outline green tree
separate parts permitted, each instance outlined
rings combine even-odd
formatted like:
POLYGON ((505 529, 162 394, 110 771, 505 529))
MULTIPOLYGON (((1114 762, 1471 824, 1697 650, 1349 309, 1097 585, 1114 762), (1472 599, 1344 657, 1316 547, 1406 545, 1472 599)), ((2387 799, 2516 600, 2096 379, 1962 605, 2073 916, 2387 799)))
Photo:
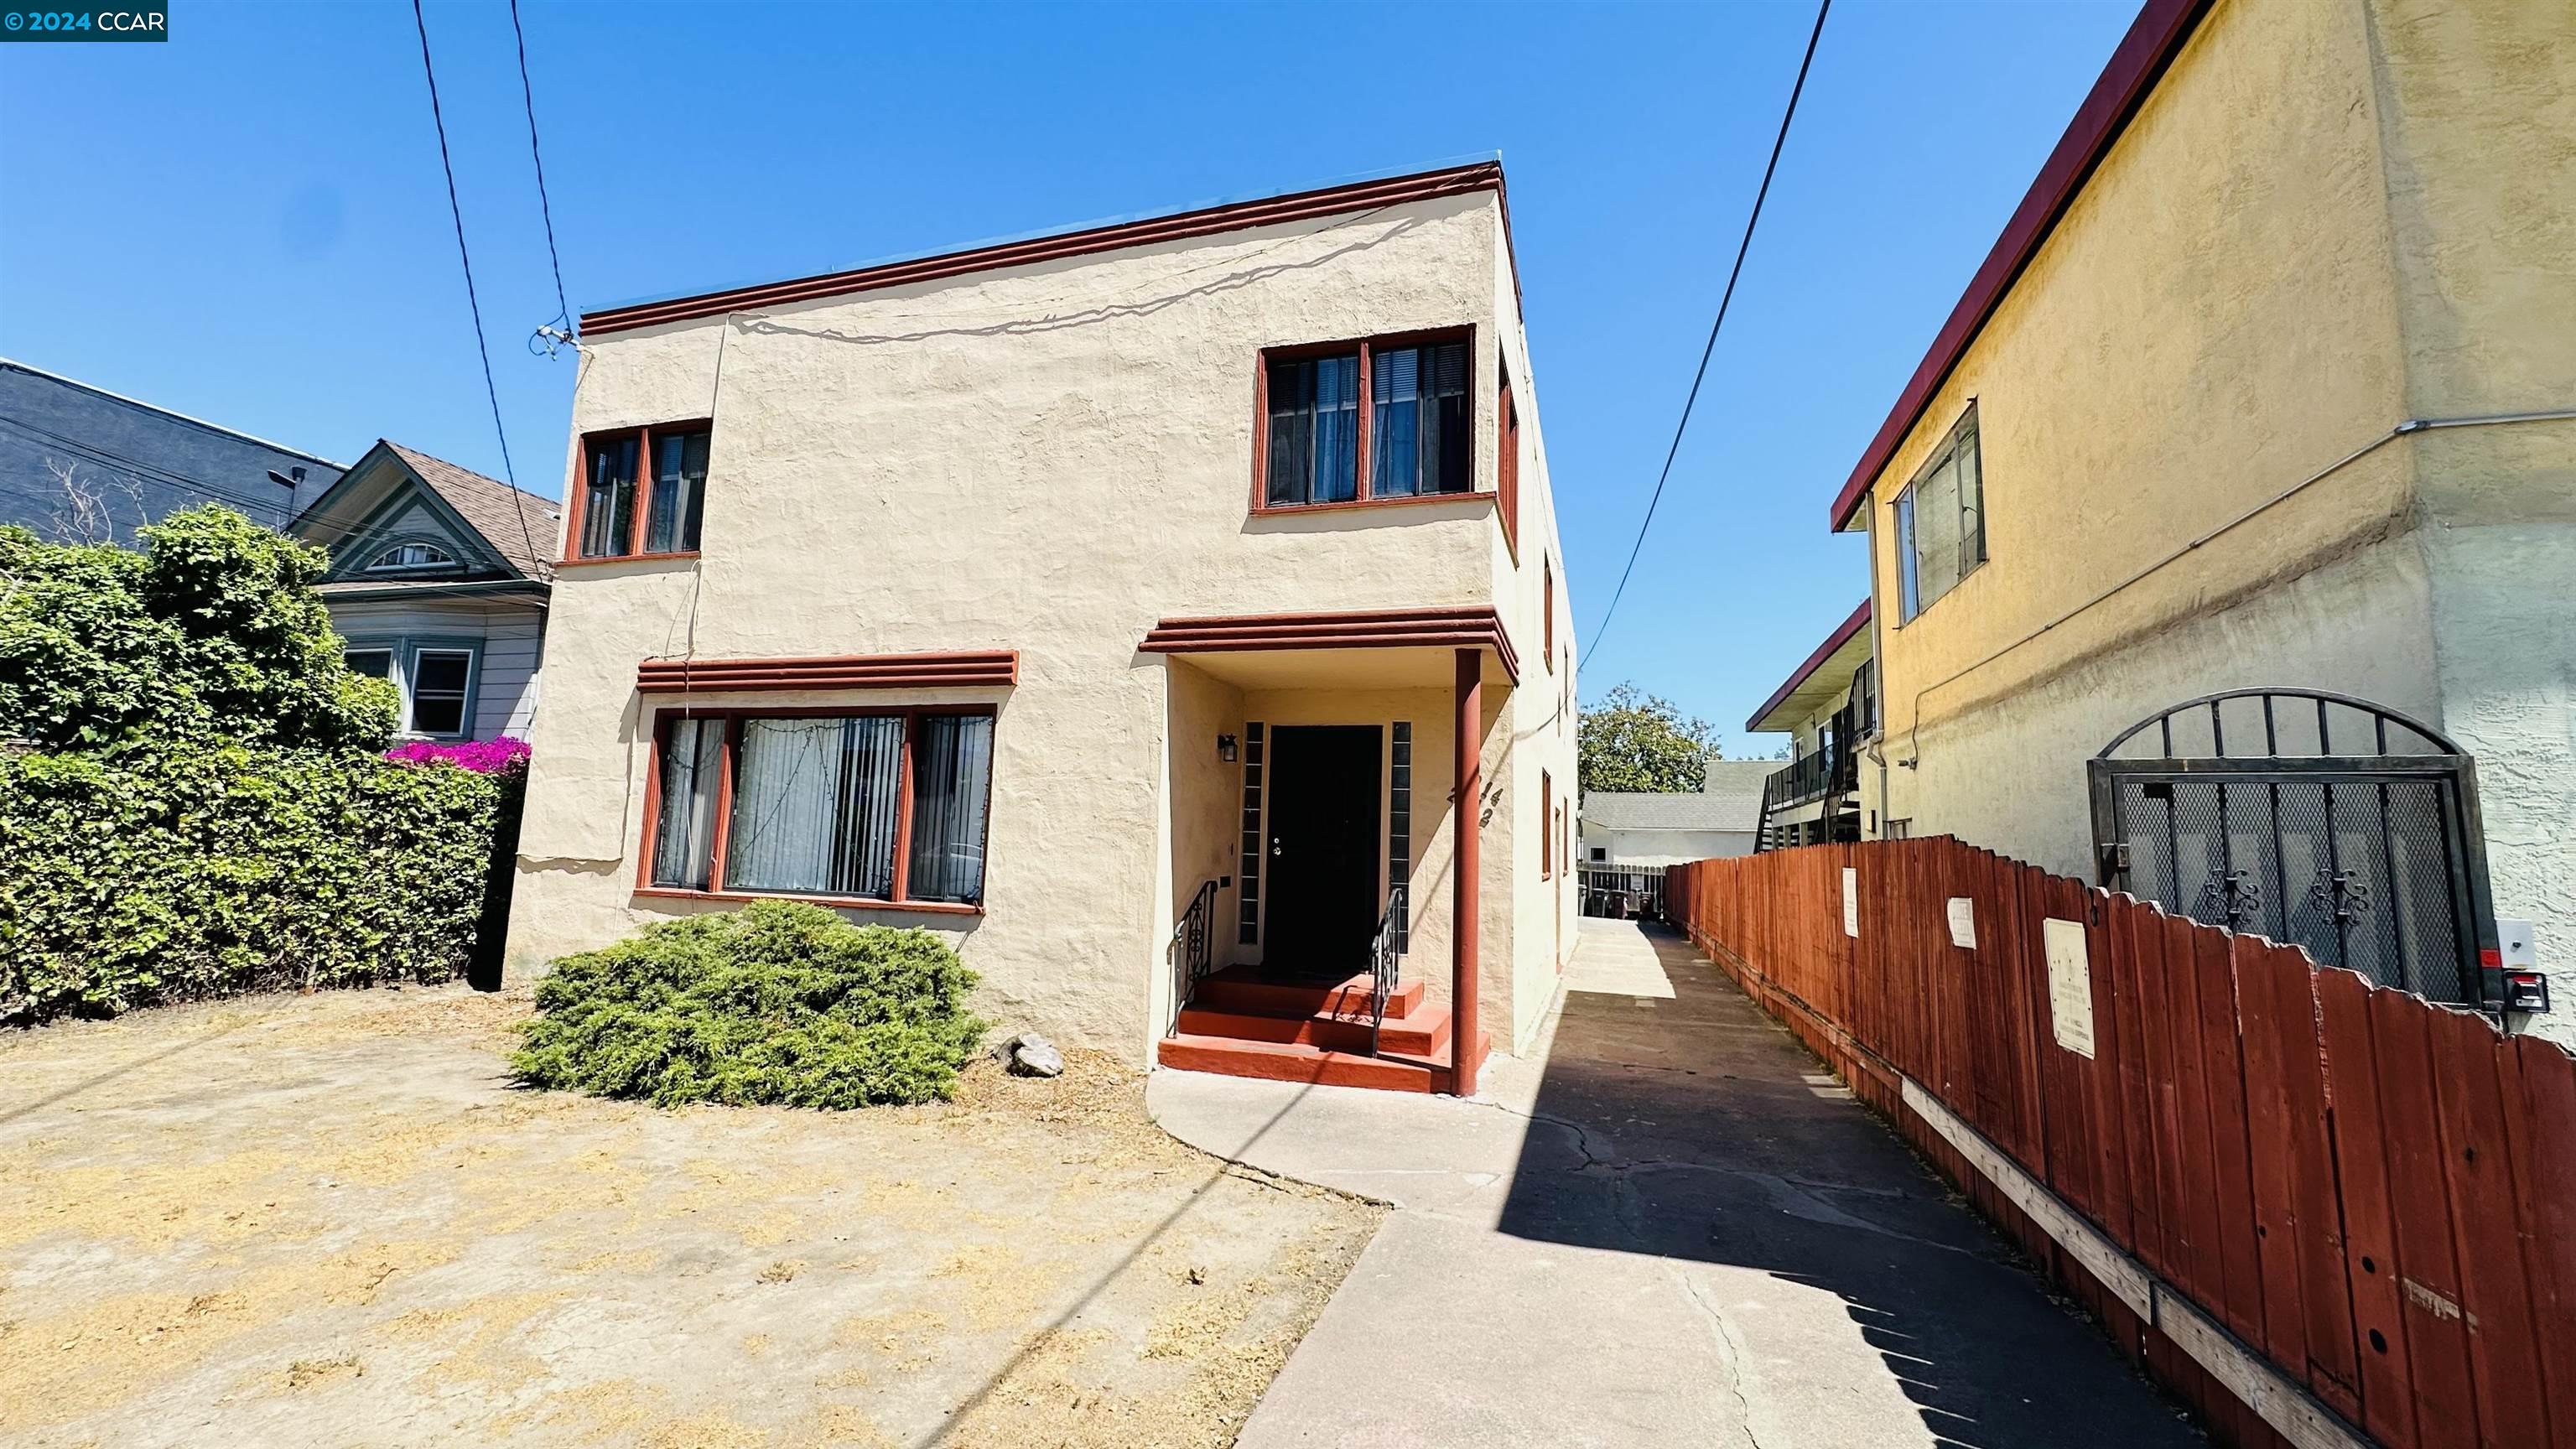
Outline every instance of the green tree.
POLYGON ((207 505, 175 513, 142 530, 142 553, 103 544, 52 544, 23 529, 0 527, 0 736, 27 739, 46 749, 110 749, 143 737, 233 741, 297 748, 380 750, 394 729, 398 701, 389 683, 349 673, 326 609, 314 588, 328 562, 321 551, 269 531, 230 509, 207 505))
POLYGON ((1671 701, 1641 692, 1633 683, 1623 683, 1610 690, 1599 707, 1581 711, 1578 728, 1579 787, 1584 791, 1687 793, 1704 789, 1707 762, 1721 757, 1716 730, 1702 718, 1685 718, 1671 701))

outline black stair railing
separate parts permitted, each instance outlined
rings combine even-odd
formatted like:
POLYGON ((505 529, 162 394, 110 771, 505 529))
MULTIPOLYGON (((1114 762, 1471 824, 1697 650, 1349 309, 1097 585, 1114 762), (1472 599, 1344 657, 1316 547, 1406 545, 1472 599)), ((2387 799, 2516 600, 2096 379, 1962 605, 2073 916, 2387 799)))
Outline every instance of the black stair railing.
POLYGON ((1370 1013, 1370 1055, 1380 1055, 1380 1039, 1391 995, 1395 988, 1400 966, 1400 957, 1398 924, 1404 917, 1405 888, 1400 884, 1390 887, 1388 903, 1377 924, 1370 949, 1371 996, 1370 1013))
POLYGON ((1177 1031, 1181 1011, 1186 1007, 1199 985, 1212 971, 1213 915, 1221 881, 1213 878, 1203 883, 1176 925, 1170 941, 1175 976, 1172 1019, 1166 1034, 1177 1031))

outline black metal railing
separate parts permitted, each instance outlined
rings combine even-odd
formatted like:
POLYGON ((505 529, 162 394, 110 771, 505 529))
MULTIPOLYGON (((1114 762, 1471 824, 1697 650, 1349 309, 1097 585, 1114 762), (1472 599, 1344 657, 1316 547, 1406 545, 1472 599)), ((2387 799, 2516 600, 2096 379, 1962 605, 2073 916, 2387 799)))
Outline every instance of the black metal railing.
POLYGON ((1175 980, 1172 1001, 1172 1021, 1167 1024, 1167 1034, 1177 1029, 1180 1012, 1188 1004, 1198 985, 1212 971, 1212 943, 1213 915, 1221 881, 1212 878, 1203 883, 1176 925, 1170 941, 1175 980))
POLYGON ((1795 760, 1770 775, 1765 781, 1763 807, 1766 812, 1785 808, 1833 794, 1848 793, 1857 787, 1857 757, 1852 751, 1830 743, 1823 748, 1795 760))
POLYGON ((1390 887, 1387 905, 1376 926, 1370 949, 1371 998, 1370 1009, 1370 1055, 1379 1055, 1380 1036, 1400 968, 1401 951, 1399 941, 1404 915, 1405 888, 1401 884, 1390 887))
POLYGON ((1579 910, 1584 916, 1617 919, 1654 919, 1661 914, 1665 867, 1583 863, 1578 864, 1579 910))

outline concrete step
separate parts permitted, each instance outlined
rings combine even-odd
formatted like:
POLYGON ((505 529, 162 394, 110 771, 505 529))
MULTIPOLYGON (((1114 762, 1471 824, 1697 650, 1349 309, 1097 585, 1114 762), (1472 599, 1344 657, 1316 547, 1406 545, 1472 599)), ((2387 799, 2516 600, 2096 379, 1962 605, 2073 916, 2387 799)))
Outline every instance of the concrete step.
MULTIPOLYGON (((1164 1067, 1257 1079, 1429 1093, 1450 1091, 1452 1086, 1449 1050, 1422 1056, 1371 1056, 1296 1043, 1184 1034, 1164 1038, 1158 1046, 1158 1060, 1164 1067)), ((1490 1037, 1480 1034, 1479 1061, 1490 1054, 1490 1037)))
MULTIPOLYGON (((1236 967, 1215 973, 1199 983, 1191 998, 1192 1007, 1238 1015, 1284 1017, 1366 1015, 1370 1004, 1371 979, 1363 972, 1338 982, 1316 983, 1285 982, 1265 977, 1255 968, 1236 967)), ((1421 980, 1402 982, 1389 994, 1388 1018, 1412 1015, 1420 1006, 1425 992, 1421 980)))
MULTIPOLYGON (((1370 1028, 1365 1013, 1354 1015, 1315 1013, 1299 1017, 1213 1010, 1194 1005, 1181 1013, 1176 1029, 1183 1034, 1313 1046, 1331 1050, 1365 1053, 1370 1045, 1370 1028)), ((1450 1035, 1451 1014, 1446 1006, 1423 1004, 1405 1016, 1390 1016, 1377 1038, 1381 1052, 1427 1057, 1445 1049, 1450 1035)))

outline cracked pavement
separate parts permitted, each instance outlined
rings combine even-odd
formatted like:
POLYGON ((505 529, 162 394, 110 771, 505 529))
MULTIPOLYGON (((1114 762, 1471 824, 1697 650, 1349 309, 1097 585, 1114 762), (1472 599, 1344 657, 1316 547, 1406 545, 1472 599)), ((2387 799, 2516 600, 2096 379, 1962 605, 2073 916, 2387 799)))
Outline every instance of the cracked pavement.
POLYGON ((2051 1298, 2023 1264, 1807 1054, 1677 936, 1587 918, 1564 998, 1527 1058, 1494 1058, 1472 1102, 1159 1071, 1147 1091, 1157 1122, 1192 1145, 1239 1153, 1249 1166, 1390 1201, 1398 1205, 1243 1430, 1243 1447, 1728 1445, 1772 1449, 1836 1446, 2187 1446, 2204 1440, 2087 1322, 2051 1298))

